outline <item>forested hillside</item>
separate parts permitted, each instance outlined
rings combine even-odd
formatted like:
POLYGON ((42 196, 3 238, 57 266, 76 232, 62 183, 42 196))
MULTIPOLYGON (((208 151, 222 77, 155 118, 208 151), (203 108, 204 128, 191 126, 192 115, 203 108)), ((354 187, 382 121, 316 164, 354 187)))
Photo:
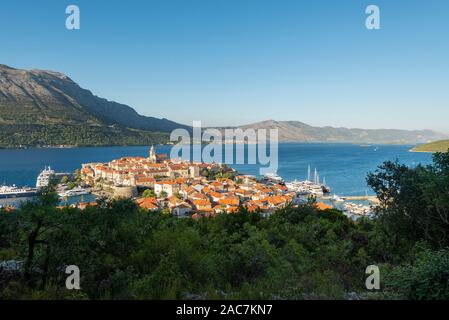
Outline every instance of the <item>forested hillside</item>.
POLYGON ((34 146, 58 146, 62 145, 79 146, 113 146, 136 145, 149 145, 159 143, 165 143, 169 141, 169 134, 161 132, 154 132, 110 126, 69 125, 0 125, 0 148, 8 148, 34 146))
POLYGON ((67 76, 59 72, 38 70, 22 70, 0 65, 0 148, 23 146, 54 145, 64 144, 69 145, 145 145, 150 141, 168 142, 168 133, 177 128, 190 129, 186 126, 166 119, 144 116, 139 114, 129 106, 98 97, 88 90, 82 88, 67 76))

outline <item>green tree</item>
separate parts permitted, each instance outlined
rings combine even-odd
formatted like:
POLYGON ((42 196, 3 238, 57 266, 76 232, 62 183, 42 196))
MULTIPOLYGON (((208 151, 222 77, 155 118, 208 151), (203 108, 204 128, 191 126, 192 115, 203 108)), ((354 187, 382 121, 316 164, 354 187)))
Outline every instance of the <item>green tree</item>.
POLYGON ((367 181, 376 193, 380 203, 376 213, 386 232, 395 246, 407 242, 411 247, 415 241, 424 240, 428 241, 436 247, 441 248, 449 245, 449 154, 434 154, 432 165, 426 166, 419 165, 414 168, 410 168, 397 162, 385 162, 376 172, 368 174, 367 181))
POLYGON ((147 190, 144 190, 143 194, 142 194, 144 198, 151 198, 156 197, 155 192, 154 194, 154 190, 150 189, 145 189, 147 190))
POLYGON ((182 286, 183 279, 182 278, 182 274, 180 269, 176 262, 175 252, 172 250, 162 256, 158 265, 152 274, 147 276, 142 280, 134 284, 139 298, 154 299, 177 299, 181 298, 182 286))
POLYGON ((449 300, 449 249, 434 251, 420 244, 417 249, 416 253, 410 262, 396 267, 390 272, 386 278, 386 290, 396 293, 403 299, 422 300, 449 300))
POLYGON ((66 175, 61 178, 61 183, 63 184, 67 184, 69 181, 68 175, 67 177, 66 175))
POLYGON ((167 192, 163 191, 162 190, 159 194, 159 197, 162 198, 167 198, 168 196, 167 192))

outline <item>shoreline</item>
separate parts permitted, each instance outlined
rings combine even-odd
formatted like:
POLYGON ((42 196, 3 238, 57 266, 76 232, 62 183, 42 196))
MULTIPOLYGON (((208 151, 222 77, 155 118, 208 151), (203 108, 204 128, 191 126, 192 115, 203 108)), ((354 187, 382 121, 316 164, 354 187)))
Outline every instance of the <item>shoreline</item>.
POLYGON ((436 153, 440 151, 426 151, 416 150, 410 149, 409 152, 416 153, 436 153))
MULTIPOLYGON (((89 148, 99 148, 122 147, 146 147, 149 145, 143 144, 117 145, 111 144, 113 145, 62 145, 34 146, 25 146, 21 145, 13 146, 0 146, 0 150, 9 150, 48 149, 66 149, 89 148)), ((354 142, 340 141, 342 142, 334 141, 279 141, 278 144, 300 144, 311 145, 315 144, 324 145, 348 145, 359 146, 364 148, 374 146, 410 146, 415 144, 409 143, 378 143, 366 144, 366 145, 362 142, 354 142)), ((229 140, 221 143, 223 145, 235 144, 238 145, 254 145, 247 142, 235 141, 232 144, 229 140)), ((160 146, 173 146, 177 143, 169 142, 167 143, 158 143, 153 145, 160 146)), ((208 141, 203 141, 201 145, 206 145, 214 142, 208 141)), ((431 151, 413 151, 413 149, 409 149, 410 152, 433 152, 431 151)), ((194 143, 195 146, 200 143, 194 143)), ((181 143, 180 145, 185 145, 181 143)))
POLYGON ((436 153, 440 152, 443 153, 448 151, 431 150, 416 150, 413 148, 409 150, 409 152, 416 153, 436 153))

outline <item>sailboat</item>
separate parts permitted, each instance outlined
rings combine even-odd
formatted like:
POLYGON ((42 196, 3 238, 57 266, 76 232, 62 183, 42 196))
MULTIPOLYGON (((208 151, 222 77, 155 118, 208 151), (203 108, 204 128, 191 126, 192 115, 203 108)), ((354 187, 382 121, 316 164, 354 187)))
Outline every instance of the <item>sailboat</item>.
POLYGON ((315 167, 314 172, 313 181, 311 178, 311 168, 309 163, 307 173, 307 179, 304 181, 299 181, 295 180, 286 184, 287 188, 292 191, 294 191, 299 195, 313 195, 319 197, 323 196, 324 193, 329 193, 330 189, 325 183, 325 177, 322 184, 320 181, 320 177, 318 172, 315 167))

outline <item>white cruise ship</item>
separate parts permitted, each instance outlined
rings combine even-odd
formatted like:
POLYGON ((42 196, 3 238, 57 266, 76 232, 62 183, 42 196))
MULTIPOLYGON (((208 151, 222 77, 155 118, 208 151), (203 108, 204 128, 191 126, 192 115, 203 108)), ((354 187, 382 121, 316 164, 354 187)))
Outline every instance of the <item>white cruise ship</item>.
POLYGON ((48 187, 50 183, 51 179, 55 174, 55 171, 51 169, 50 165, 48 168, 46 166, 42 172, 38 175, 36 183, 36 187, 39 188, 48 187))

